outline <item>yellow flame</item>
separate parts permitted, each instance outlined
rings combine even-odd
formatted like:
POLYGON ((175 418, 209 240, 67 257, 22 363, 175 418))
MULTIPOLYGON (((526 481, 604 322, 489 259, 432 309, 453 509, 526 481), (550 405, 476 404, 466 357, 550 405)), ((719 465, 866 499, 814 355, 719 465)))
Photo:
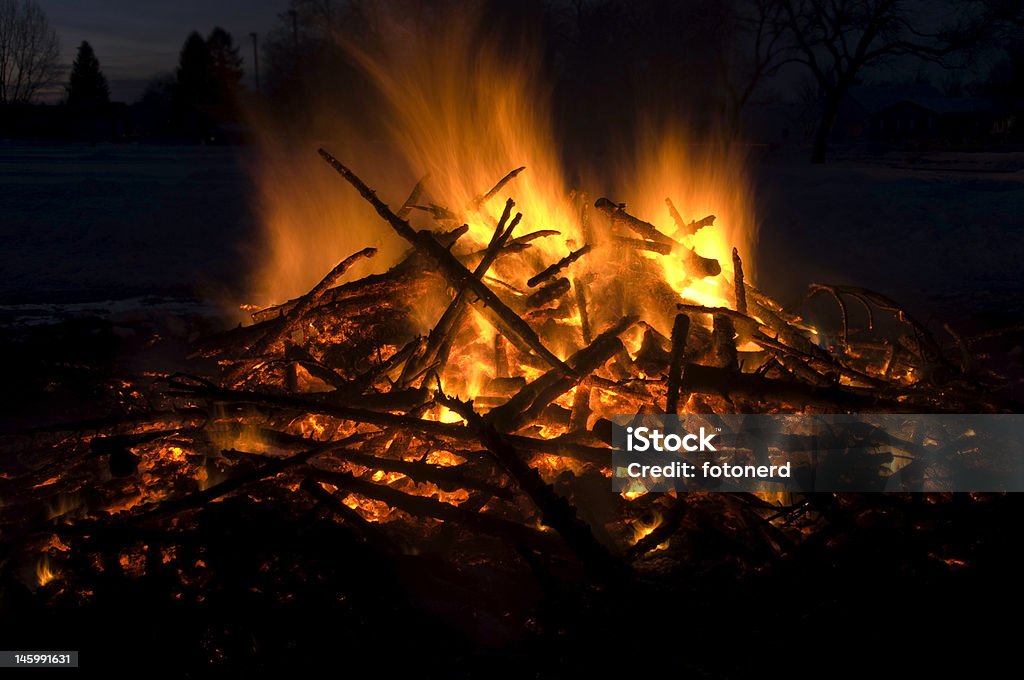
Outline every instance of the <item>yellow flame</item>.
MULTIPOLYGON (((315 147, 323 141, 396 209, 417 178, 429 174, 421 205, 434 203, 452 211, 452 227, 467 223, 470 232, 455 245, 460 256, 478 251, 489 242, 507 198, 513 198, 523 218, 518 234, 541 229, 558 230, 559 236, 534 240, 529 251, 496 262, 490 273, 523 291, 529 278, 591 238, 596 246, 607 245, 605 217, 592 211, 590 231, 585 230, 570 198, 572 190, 589 188, 570 184, 555 128, 548 83, 541 81, 539 52, 525 47, 513 55, 495 48, 495 41, 480 40, 475 20, 464 13, 423 31, 391 26, 396 36, 373 49, 346 46, 383 95, 378 117, 386 122, 387 138, 370 143, 336 108, 329 111, 334 121, 328 140, 278 141, 280 136, 271 128, 257 176, 266 236, 254 275, 254 298, 264 303, 279 302, 305 292, 341 258, 371 244, 382 249, 376 258, 350 272, 349 279, 387 268, 407 248, 356 193, 315 157, 315 147), (523 165, 527 169, 484 203, 479 200, 505 174, 523 165)), ((724 272, 716 278, 700 280, 688 276, 679 255, 649 255, 664 271, 664 280, 679 297, 710 306, 733 306, 732 248, 738 248, 749 280, 754 270, 751 254, 756 228, 742 149, 707 137, 694 141, 684 131, 662 123, 646 122, 636 137, 637 143, 601 172, 613 175, 601 181, 614 188, 613 200, 626 202, 629 211, 704 256, 718 259, 724 272), (693 235, 679 234, 665 204, 670 198, 686 222, 714 214, 716 222, 693 235)), ((472 399, 493 375, 493 328, 475 312, 463 322, 477 334, 471 349, 452 354, 441 377, 446 392, 472 399)), ((619 257, 610 247, 575 263, 572 276, 590 273, 618 276, 619 257)), ((422 333, 432 328, 452 297, 442 290, 441 299, 426 295, 418 299, 412 314, 422 333)), ((413 210, 408 217, 415 228, 439 228, 424 211, 413 210)), ((551 340, 551 349, 564 359, 573 349, 562 339, 551 340)), ((665 309, 647 319, 665 326, 665 309)), ((566 323, 580 324, 574 311, 566 323)))
POLYGON ((655 511, 651 517, 647 520, 641 519, 637 519, 630 522, 630 526, 633 532, 632 544, 634 545, 653 532, 662 523, 663 519, 661 513, 655 511))
POLYGON ((58 573, 51 564, 48 556, 44 555, 38 561, 36 565, 35 572, 36 578, 39 586, 45 586, 54 580, 58 577, 58 573))

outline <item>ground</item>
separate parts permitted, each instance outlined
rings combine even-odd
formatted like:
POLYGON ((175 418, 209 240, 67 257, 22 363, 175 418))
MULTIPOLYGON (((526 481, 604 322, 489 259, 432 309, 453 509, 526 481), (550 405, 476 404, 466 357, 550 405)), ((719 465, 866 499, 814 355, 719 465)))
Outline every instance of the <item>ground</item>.
POLYGON ((880 156, 838 159, 823 166, 811 166, 802 155, 778 154, 764 158, 757 165, 759 215, 762 219, 757 266, 758 280, 764 288, 790 300, 811 281, 859 284, 888 294, 923 320, 954 324, 989 315, 1017 316, 1024 310, 1024 233, 1020 218, 1024 211, 1024 154, 939 153, 921 154, 894 152, 880 156))
MULTIPOLYGON (((0 255, 0 319, 41 315, 54 309, 28 305, 75 304, 61 309, 73 314, 97 308, 97 302, 115 300, 114 313, 148 305, 169 306, 195 300, 228 305, 241 300, 259 231, 256 189, 248 171, 259 161, 253 149, 224 147, 2 145, 0 149, 0 237, 5 245, 0 255)), ((760 287, 785 299, 795 300, 810 281, 856 283, 883 291, 923 317, 952 320, 981 311, 1020 310, 1024 283, 1024 235, 1019 216, 1024 214, 1024 153, 981 154, 892 154, 835 160, 823 166, 811 166, 802 152, 777 151, 756 156, 752 163, 760 231, 758 255, 753 267, 760 287)))

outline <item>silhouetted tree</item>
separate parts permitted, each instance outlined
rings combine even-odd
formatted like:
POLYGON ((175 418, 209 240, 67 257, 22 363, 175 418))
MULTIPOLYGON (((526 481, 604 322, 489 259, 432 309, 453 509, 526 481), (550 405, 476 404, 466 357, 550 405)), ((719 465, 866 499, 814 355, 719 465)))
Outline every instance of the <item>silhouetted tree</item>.
POLYGON ((102 72, 99 62, 92 47, 87 41, 83 41, 74 60, 67 90, 67 105, 73 109, 81 111, 96 112, 109 104, 110 98, 109 86, 106 78, 102 72))
POLYGON ((212 70, 212 61, 206 40, 197 32, 191 32, 181 49, 176 76, 175 98, 174 105, 176 121, 182 132, 204 138, 208 135, 212 124, 208 111, 208 107, 214 88, 212 70))
POLYGON ((211 87, 210 100, 207 104, 213 117, 220 121, 234 120, 238 98, 241 91, 244 74, 243 61, 230 33, 219 27, 214 27, 206 41, 210 62, 211 87))
POLYGON ((778 20, 799 56, 795 59, 805 65, 814 78, 819 91, 821 110, 813 142, 811 162, 824 163, 829 139, 843 101, 850 89, 858 83, 865 68, 896 57, 912 57, 937 61, 961 46, 958 31, 952 27, 958 17, 954 5, 933 3, 925 13, 923 6, 898 0, 779 0, 780 8, 778 20), (923 16, 935 16, 933 30, 921 25, 923 16))
POLYGON ((782 67, 794 60, 796 56, 791 45, 787 43, 783 25, 780 21, 782 9, 779 0, 738 0, 731 4, 732 12, 730 19, 733 29, 724 32, 730 43, 720 49, 722 76, 727 94, 726 109, 727 128, 732 134, 738 133, 744 109, 751 101, 764 80, 777 74, 782 67))
POLYGON ((23 103, 28 102, 42 89, 56 82, 60 69, 58 60, 60 49, 57 34, 49 25, 46 14, 38 4, 31 0, 0 0, 0 104, 23 103))
POLYGON ((174 95, 176 118, 183 132, 203 138, 209 137, 215 125, 236 119, 236 104, 242 88, 241 83, 244 74, 242 60, 231 36, 227 31, 218 27, 205 39, 197 32, 191 33, 185 41, 180 54, 174 95))

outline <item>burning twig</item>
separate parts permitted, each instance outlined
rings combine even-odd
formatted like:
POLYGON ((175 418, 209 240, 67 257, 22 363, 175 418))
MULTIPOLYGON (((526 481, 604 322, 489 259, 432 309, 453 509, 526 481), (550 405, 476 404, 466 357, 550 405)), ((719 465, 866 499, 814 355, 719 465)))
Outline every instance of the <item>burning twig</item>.
POLYGON ((676 209, 670 198, 666 198, 665 202, 668 208, 670 215, 674 222, 677 228, 676 237, 693 235, 705 227, 713 225, 716 218, 716 215, 709 215, 699 220, 694 220, 688 223, 686 223, 676 209))
MULTIPOLYGON (((450 349, 451 341, 461 325, 468 300, 468 292, 465 287, 459 290, 429 334, 426 347, 422 355, 415 360, 407 363, 403 373, 402 384, 408 384, 410 379, 420 374, 423 368, 429 364, 438 363, 442 365, 446 362, 448 352, 443 350, 446 346, 450 349)), ((480 281, 490 268, 502 248, 523 216, 519 212, 505 228, 515 202, 508 199, 488 247, 473 273, 474 279, 480 281)))
POLYGON ((673 248, 669 245, 657 242, 618 236, 613 236, 613 242, 634 250, 641 250, 658 253, 662 255, 668 255, 672 253, 673 248))
MULTIPOLYGON (((339 447, 330 451, 331 456, 367 468, 389 472, 394 472, 404 475, 413 481, 431 483, 446 491, 452 492, 461 489, 470 489, 483 491, 491 496, 511 501, 513 494, 507 488, 479 480, 466 473, 463 465, 455 466, 441 466, 418 461, 413 462, 371 455, 343 447, 339 447)), ((322 481, 326 481, 319 474, 327 471, 313 467, 306 476, 322 481)))
POLYGON ((565 375, 553 369, 527 385, 504 405, 494 409, 485 418, 501 430, 514 431, 535 417, 553 401, 579 383, 582 378, 593 372, 624 347, 618 337, 636 322, 636 317, 628 317, 603 333, 592 343, 569 358, 568 363, 574 370, 573 375, 565 375))
POLYGON ((403 219, 407 218, 409 214, 419 201, 424 191, 426 182, 431 175, 428 173, 421 178, 415 185, 410 194, 396 214, 403 219))
POLYGON ((721 267, 717 260, 701 256, 692 249, 683 245, 661 232, 653 225, 631 215, 620 205, 614 203, 606 198, 599 198, 595 204, 595 208, 599 209, 610 217, 614 223, 623 224, 646 239, 670 248, 670 252, 675 252, 681 254, 689 274, 697 278, 712 277, 721 274, 721 267))
POLYGON ((742 262, 738 250, 734 247, 732 251, 732 256, 734 268, 734 283, 736 310, 742 314, 747 315, 747 305, 742 262))
POLYGON ((576 261, 591 251, 591 245, 585 245, 550 266, 527 281, 527 286, 532 288, 537 286, 537 285, 553 278, 563 270, 576 261))
POLYGON ((479 209, 491 199, 507 184, 525 170, 525 166, 521 166, 511 171, 498 181, 494 187, 484 194, 475 199, 473 203, 473 209, 479 209))
POLYGON ((283 340, 306 314, 316 307, 320 299, 328 289, 334 287, 344 274, 356 263, 362 259, 374 256, 378 250, 374 248, 366 248, 345 259, 331 270, 317 285, 298 301, 291 311, 287 313, 275 329, 269 331, 256 343, 249 349, 248 356, 261 356, 283 340))
POLYGON ((395 215, 376 195, 367 185, 325 150, 320 149, 319 154, 373 206, 380 216, 401 236, 411 243, 418 250, 435 262, 452 285, 458 289, 465 287, 471 290, 501 322, 509 332, 553 366, 571 374, 571 369, 546 348, 532 328, 509 308, 481 281, 473 276, 451 253, 442 247, 426 232, 417 232, 405 221, 395 215))

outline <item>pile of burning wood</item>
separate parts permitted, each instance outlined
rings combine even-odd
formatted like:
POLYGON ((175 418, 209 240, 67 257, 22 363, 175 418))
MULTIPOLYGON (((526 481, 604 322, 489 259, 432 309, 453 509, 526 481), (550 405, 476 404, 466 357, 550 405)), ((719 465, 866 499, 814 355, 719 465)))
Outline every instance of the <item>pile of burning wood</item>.
MULTIPOLYGON (((814 285, 809 294, 832 297, 838 307, 841 329, 828 336, 745 281, 738 253, 728 265, 695 253, 687 238, 714 225, 714 216, 688 221, 666 200, 676 231, 672 236, 604 197, 592 204, 582 193, 571 198, 585 236, 560 260, 542 262, 534 245, 559 233, 551 229, 519 233, 524 217, 509 198, 486 247, 461 247, 463 212, 422 201, 422 182, 395 212, 339 160, 322 150, 321 155, 413 249, 388 272, 338 285, 352 264, 375 253, 370 247, 345 259, 304 296, 254 314, 255 323, 204 341, 198 353, 222 366, 219 378, 178 375, 156 379, 152 388, 125 384, 128 417, 70 432, 36 433, 27 449, 50 451, 49 464, 34 466, 21 485, 28 490, 4 509, 5 525, 28 524, 42 504, 49 522, 26 539, 42 557, 34 566, 39 585, 74 578, 67 566, 80 541, 112 527, 137 527, 169 521, 182 528, 229 496, 271 503, 283 511, 331 516, 368 542, 400 554, 450 551, 454 559, 482 559, 500 543, 522 557, 527 572, 569 562, 602 579, 635 568, 672 569, 692 559, 699 531, 731 535, 751 564, 781 555, 831 523, 814 498, 745 494, 616 494, 611 491, 610 419, 613 414, 701 412, 974 412, 994 410, 994 398, 970 363, 970 347, 957 339, 959 358, 951 358, 923 325, 885 296, 859 288, 814 285), (710 305, 686 295, 690 283, 714 282, 732 304, 710 305), (416 210, 428 212, 439 228, 415 230, 406 219, 416 210), (669 286, 662 265, 669 260, 683 270, 683 284, 669 286), (869 327, 854 329, 847 306, 853 302, 869 327), (872 331, 877 318, 895 329, 888 338, 872 331), (96 465, 106 466, 98 484, 96 465)), ((152 560, 175 560, 173 546, 162 546, 158 559, 143 550, 121 558, 121 568, 144 573, 152 560)), ((480 196, 469 212, 494 200, 521 168, 480 196)))

